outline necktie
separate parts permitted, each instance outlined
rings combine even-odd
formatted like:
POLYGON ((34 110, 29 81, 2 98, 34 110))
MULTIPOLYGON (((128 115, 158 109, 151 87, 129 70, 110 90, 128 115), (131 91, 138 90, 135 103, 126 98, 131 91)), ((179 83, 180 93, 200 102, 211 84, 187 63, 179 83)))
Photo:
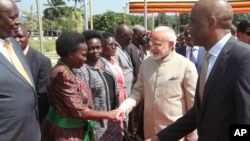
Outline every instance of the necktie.
POLYGON ((24 78, 32 85, 31 79, 29 77, 23 66, 18 58, 15 53, 11 44, 8 40, 4 40, 4 45, 7 49, 9 56, 13 65, 24 78))
POLYGON ((192 47, 190 50, 190 56, 189 57, 191 62, 193 62, 196 66, 196 60, 193 53, 194 49, 192 47))
POLYGON ((211 56, 212 55, 207 52, 204 59, 201 70, 200 75, 199 90, 200 103, 201 101, 202 103, 202 100, 204 92, 204 88, 205 86, 207 73, 208 65, 209 64, 208 61, 211 56))

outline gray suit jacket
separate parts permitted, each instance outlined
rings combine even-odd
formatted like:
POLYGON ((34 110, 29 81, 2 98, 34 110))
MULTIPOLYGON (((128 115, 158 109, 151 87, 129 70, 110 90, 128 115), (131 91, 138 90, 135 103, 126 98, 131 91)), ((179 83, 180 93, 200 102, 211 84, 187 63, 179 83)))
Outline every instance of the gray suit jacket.
POLYGON ((158 133, 161 140, 173 141, 178 139, 188 133, 197 128, 199 139, 199 141, 229 141, 229 126, 232 124, 250 124, 250 82, 250 74, 249 76, 250 68, 250 46, 242 42, 238 41, 233 37, 231 37, 222 50, 219 55, 213 67, 205 85, 202 105, 199 100, 199 88, 196 89, 195 103, 192 109, 186 114, 172 125, 158 133))
MULTIPOLYGON (((37 98, 36 94, 33 81, 32 80, 33 86, 30 85, 26 80, 6 58, 0 53, 0 95, 0 140, 5 141, 40 141, 40 137, 41 139, 38 117, 37 98)), ((19 59, 23 65, 28 75, 32 78, 31 72, 29 67, 22 52, 21 48, 14 38, 9 38, 9 39, 13 46, 15 52, 19 59)))
POLYGON ((119 46, 119 48, 118 46, 115 54, 115 57, 119 63, 120 67, 122 68, 125 81, 125 89, 128 96, 131 92, 132 87, 134 78, 133 73, 133 68, 131 60, 128 55, 126 51, 121 49, 121 46, 119 46))

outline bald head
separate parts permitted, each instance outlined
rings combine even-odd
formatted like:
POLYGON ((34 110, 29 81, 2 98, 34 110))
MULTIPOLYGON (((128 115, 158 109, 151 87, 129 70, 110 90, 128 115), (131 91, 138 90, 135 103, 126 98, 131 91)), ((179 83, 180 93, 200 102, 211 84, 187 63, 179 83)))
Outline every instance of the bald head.
POLYGON ((125 24, 122 24, 118 26, 116 30, 115 37, 117 42, 123 47, 127 47, 131 41, 133 36, 133 31, 129 26, 125 24))
POLYGON ((224 29, 231 29, 232 25, 233 15, 233 10, 231 6, 227 1, 228 0, 199 0, 195 5, 193 8, 194 11, 196 11, 196 13, 203 13, 199 15, 203 16, 201 17, 203 18, 207 18, 212 16, 216 18, 217 20, 217 26, 218 26, 224 29))
POLYGON ((17 7, 14 1, 12 0, 1 0, 0 3, 0 12, 2 12, 6 10, 6 9, 10 9, 14 7, 17 7))
POLYGON ((18 28, 19 23, 18 14, 19 16, 19 11, 14 1, 12 0, 1 0, 0 3, 0 37, 4 39, 4 38, 11 37, 11 36, 13 37, 17 36, 15 34, 18 28))
POLYGON ((133 32, 132 29, 127 25, 125 24, 121 24, 117 27, 115 35, 119 35, 128 33, 133 32))

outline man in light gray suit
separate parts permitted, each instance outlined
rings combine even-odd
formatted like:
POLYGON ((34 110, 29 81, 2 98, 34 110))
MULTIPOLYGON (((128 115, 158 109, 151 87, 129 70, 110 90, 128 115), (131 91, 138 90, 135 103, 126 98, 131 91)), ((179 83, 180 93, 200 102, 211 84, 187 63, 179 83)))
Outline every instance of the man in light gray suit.
POLYGON ((125 48, 128 46, 132 39, 133 35, 133 30, 125 24, 122 24, 118 26, 116 30, 115 37, 118 44, 118 47, 115 54, 115 57, 119 63, 119 64, 123 71, 123 73, 125 80, 125 89, 128 97, 129 93, 130 94, 132 87, 134 77, 133 76, 133 68, 131 59, 127 53, 125 48))
MULTIPOLYGON (((118 26, 116 30, 115 37, 118 44, 117 51, 116 49, 115 57, 119 63, 119 64, 122 69, 124 77, 125 83, 125 89, 127 97, 131 92, 132 87, 134 79, 133 72, 133 67, 131 59, 127 53, 126 51, 126 47, 129 45, 132 40, 133 36, 133 30, 125 24, 122 24, 118 26)), ((127 130, 128 124, 128 120, 129 120, 126 116, 124 119, 124 129, 127 130)))
POLYGON ((30 69, 26 61, 20 46, 17 41, 13 38, 8 37, 15 37, 18 28, 20 23, 18 17, 19 12, 17 6, 13 0, 1 0, 0 3, 0 73, 0 126, 0 141, 40 141, 41 139, 39 124, 38 119, 37 98, 33 81, 30 69), (15 64, 11 59, 13 55, 8 53, 12 48, 21 64, 20 64, 24 69, 22 73, 19 72, 13 64, 15 64), (24 72, 28 75, 25 75, 27 79, 23 76, 24 72))

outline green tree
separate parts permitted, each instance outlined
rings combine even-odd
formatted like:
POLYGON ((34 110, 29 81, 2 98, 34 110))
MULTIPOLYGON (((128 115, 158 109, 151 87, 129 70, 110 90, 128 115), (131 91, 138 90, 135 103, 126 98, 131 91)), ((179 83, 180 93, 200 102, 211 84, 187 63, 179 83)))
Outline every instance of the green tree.
POLYGON ((103 31, 114 33, 117 26, 122 23, 124 22, 123 13, 116 13, 112 11, 108 11, 102 14, 96 15, 93 17, 94 29, 98 30, 103 31))
POLYGON ((44 12, 44 17, 48 19, 54 20, 56 18, 61 16, 62 8, 60 8, 66 5, 66 3, 62 0, 47 0, 48 3, 43 5, 47 7, 49 7, 45 9, 44 12))
POLYGON ((175 28, 177 21, 176 23, 176 19, 174 15, 167 15, 164 13, 159 13, 155 20, 155 25, 156 27, 159 26, 163 25, 168 26, 174 28, 175 28))
POLYGON ((236 13, 234 14, 233 23, 236 27, 240 21, 246 19, 250 19, 250 14, 248 13, 236 13))
POLYGON ((38 26, 37 17, 33 11, 33 7, 31 5, 30 10, 31 11, 26 11, 22 10, 21 13, 22 11, 22 16, 23 16, 25 17, 25 21, 23 23, 29 31, 38 31, 38 26))
POLYGON ((82 10, 77 8, 73 6, 72 7, 64 6, 65 7, 60 7, 58 8, 60 12, 60 16, 54 17, 48 17, 44 16, 43 18, 45 22, 43 23, 45 32, 46 31, 49 31, 53 29, 64 31, 75 31, 82 32, 83 30, 83 24, 84 22, 83 17, 82 10))
POLYGON ((81 3, 79 4, 84 3, 84 0, 67 0, 70 1, 74 1, 75 3, 75 7, 77 7, 77 3, 81 3))

